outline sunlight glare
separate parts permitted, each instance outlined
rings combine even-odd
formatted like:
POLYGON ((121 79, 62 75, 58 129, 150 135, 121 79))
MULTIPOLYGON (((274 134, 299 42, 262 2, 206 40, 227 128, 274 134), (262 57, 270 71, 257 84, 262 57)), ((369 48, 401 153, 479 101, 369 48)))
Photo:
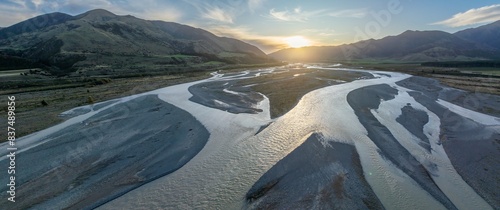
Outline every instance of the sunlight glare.
POLYGON ((311 42, 307 39, 301 36, 291 36, 293 37, 288 37, 284 39, 287 45, 292 48, 298 48, 308 46, 312 45, 311 44, 311 42))

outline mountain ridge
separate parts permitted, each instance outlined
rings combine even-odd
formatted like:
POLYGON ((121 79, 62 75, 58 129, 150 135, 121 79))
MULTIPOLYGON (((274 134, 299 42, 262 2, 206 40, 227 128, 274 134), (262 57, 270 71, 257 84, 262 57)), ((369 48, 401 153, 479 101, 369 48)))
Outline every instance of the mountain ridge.
POLYGON ((387 36, 380 39, 373 39, 365 40, 354 43, 335 46, 313 46, 301 48, 290 48, 276 51, 268 55, 279 60, 309 62, 326 62, 348 60, 374 59, 406 61, 410 62, 419 61, 465 60, 500 59, 500 41, 496 41, 495 37, 500 37, 500 20, 493 23, 463 32, 451 33, 436 30, 420 31, 407 30, 400 34, 393 36, 387 36), (484 27, 495 32, 493 35, 482 35, 493 37, 488 39, 482 38, 476 39, 468 38, 470 39, 462 38, 471 33, 480 33, 484 34, 484 27))
POLYGON ((475 28, 471 28, 459 31, 460 32, 453 33, 457 36, 463 39, 475 42, 478 42, 483 44, 500 50, 500 20, 499 20, 492 23, 475 28))
POLYGON ((0 53, 6 56, 12 56, 40 63, 48 67, 53 72, 59 74, 84 74, 89 72, 111 74, 119 69, 124 73, 128 71, 142 72, 155 71, 182 71, 194 66, 199 69, 203 69, 203 65, 220 66, 227 64, 249 64, 273 62, 268 56, 257 47, 236 39, 217 36, 208 31, 177 23, 170 22, 145 20, 129 15, 116 15, 106 10, 96 9, 74 16, 61 13, 51 13, 35 17, 0 30, 0 53))

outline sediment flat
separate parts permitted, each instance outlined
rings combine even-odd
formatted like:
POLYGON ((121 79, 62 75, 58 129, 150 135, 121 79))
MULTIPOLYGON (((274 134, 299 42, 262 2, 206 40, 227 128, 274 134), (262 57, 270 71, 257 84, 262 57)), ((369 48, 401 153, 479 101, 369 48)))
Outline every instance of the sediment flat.
POLYGON ((246 199, 248 203, 247 209, 292 209, 296 208, 301 209, 385 209, 374 193, 364 177, 358 154, 354 146, 325 139, 321 134, 314 133, 302 144, 284 158, 278 162, 259 179, 246 194, 246 199))
POLYGON ((398 94, 398 90, 393 88, 386 84, 369 86, 354 90, 347 95, 347 100, 352 108, 353 108, 358 118, 368 132, 368 137, 378 146, 380 155, 389 160, 397 167, 413 179, 425 190, 439 201, 448 209, 457 209, 455 206, 439 188, 434 182, 430 176, 430 172, 409 153, 398 141, 387 128, 378 121, 369 110, 374 109, 378 109, 381 100, 389 100, 394 99, 394 96, 398 94))
MULTIPOLYGON (((205 128, 187 112, 165 102, 161 100, 155 95, 147 95, 114 105, 110 108, 102 110, 85 120, 55 132, 42 139, 41 144, 25 151, 18 155, 18 165, 23 171, 17 174, 16 179, 18 186, 17 193, 24 196, 15 203, 9 203, 5 198, 0 201, 1 206, 14 206, 19 209, 32 208, 48 208, 52 209, 65 208, 89 209, 100 205, 146 183, 175 171, 186 163, 202 149, 209 138, 209 134, 205 128)), ((0 161, 0 165, 5 166, 9 162, 5 159, 0 161)), ((1 176, 0 181, 7 183, 7 176, 1 176)), ((2 191, 7 191, 3 185, 2 191)), ((35 134, 32 138, 38 138, 35 134)))
POLYGON ((492 206, 500 207, 500 200, 498 194, 498 190, 500 187, 498 180, 498 174, 500 174, 500 165, 498 161, 500 157, 500 131, 497 126, 489 126, 474 121, 450 110, 436 102, 439 98, 481 113, 497 116, 498 107, 500 107, 500 96, 481 93, 473 93, 456 90, 451 90, 441 85, 432 79, 413 77, 399 82, 398 84, 413 90, 410 94, 414 99, 438 116, 441 122, 439 138, 448 157, 456 170, 467 183, 492 206), (455 94, 448 95, 451 91, 455 94))

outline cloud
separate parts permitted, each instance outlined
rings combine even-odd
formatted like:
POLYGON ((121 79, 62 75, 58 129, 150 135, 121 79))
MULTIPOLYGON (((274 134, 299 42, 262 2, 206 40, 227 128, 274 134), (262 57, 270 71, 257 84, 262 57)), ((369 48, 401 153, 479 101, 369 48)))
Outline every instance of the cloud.
MULTIPOLYGON (((160 2, 156 0, 144 0, 140 1, 128 0, 122 0, 118 2, 112 0, 112 4, 103 8, 115 12, 121 15, 129 14, 143 19, 154 20, 173 21, 177 21, 181 19, 184 14, 174 5, 160 2)), ((103 1, 109 1, 105 0, 103 1)))
POLYGON ((176 22, 174 21, 180 20, 183 15, 179 10, 172 8, 164 8, 166 9, 146 10, 141 13, 139 13, 131 14, 139 18, 147 19, 152 20, 173 21, 176 22))
POLYGON ((206 8, 202 9, 201 13, 201 17, 204 18, 211 20, 213 20, 226 23, 233 23, 233 16, 231 12, 227 11, 224 10, 218 7, 214 7, 208 6, 206 8))
POLYGON ((292 11, 286 10, 282 11, 278 11, 273 8, 269 12, 270 17, 277 20, 284 21, 305 22, 309 20, 311 18, 322 14, 327 11, 326 10, 304 11, 299 7, 297 7, 292 11))
POLYGON ((16 23, 36 16, 42 14, 40 13, 34 13, 32 8, 34 6, 32 2, 28 1, 7 1, 0 3, 0 13, 2 14, 2 18, 0 20, 0 26, 4 27, 12 25, 16 23))
POLYGON ((229 24, 234 23, 235 17, 243 13, 242 8, 247 8, 247 2, 243 0, 239 0, 235 1, 234 0, 218 1, 188 0, 184 0, 184 2, 190 5, 196 9, 198 13, 200 18, 211 21, 217 23, 229 24))
POLYGON ((297 36, 301 36, 307 39, 310 43, 310 45, 320 45, 331 44, 332 37, 326 37, 333 34, 329 34, 322 37, 326 40, 316 38, 314 33, 334 33, 333 29, 318 30, 320 29, 307 29, 299 31, 294 35, 278 36, 263 35, 255 33, 255 30, 251 28, 242 26, 235 27, 233 26, 229 26, 217 25, 206 29, 219 36, 234 38, 241 40, 256 46, 260 49, 266 53, 271 53, 281 49, 289 48, 290 46, 287 41, 290 37, 297 36))
POLYGON ((315 10, 311 11, 304 11, 299 7, 298 7, 291 11, 287 10, 279 11, 274 9, 274 8, 269 11, 269 16, 274 19, 282 21, 286 21, 305 22, 311 19, 311 18, 326 15, 333 17, 339 17, 360 18, 364 18, 367 14, 367 9, 352 9, 330 12, 326 9, 315 10))
POLYGON ((367 9, 363 9, 365 8, 361 9, 354 9, 342 10, 329 13, 328 15, 334 17, 340 17, 357 18, 364 18, 367 14, 368 13, 367 9))
POLYGON ((256 9, 260 8, 265 0, 248 0, 248 6, 249 10, 253 13, 256 9))
POLYGON ((318 29, 313 29, 309 28, 311 29, 304 29, 299 31, 298 33, 301 34, 305 34, 311 36, 316 36, 329 37, 341 35, 343 33, 340 33, 333 29, 328 28, 318 29))
POLYGON ((483 23, 491 22, 495 21, 500 20, 500 4, 494 4, 496 5, 487 6, 479 8, 471 9, 465 12, 456 14, 450 18, 439 22, 432 23, 432 25, 444 25, 450 27, 458 27, 476 24, 483 23))
POLYGON ((208 28, 211 32, 219 36, 222 36, 239 39, 249 43, 255 45, 265 52, 268 53, 273 52, 277 50, 285 48, 288 46, 285 41, 286 37, 282 36, 266 36, 254 33, 254 31, 250 28, 242 26, 236 27, 219 25, 208 28))

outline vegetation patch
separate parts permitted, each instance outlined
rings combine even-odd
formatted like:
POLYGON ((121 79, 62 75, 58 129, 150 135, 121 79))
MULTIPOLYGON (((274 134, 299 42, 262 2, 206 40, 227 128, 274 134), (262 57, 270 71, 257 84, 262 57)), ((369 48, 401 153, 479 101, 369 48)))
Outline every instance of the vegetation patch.
POLYGON ((500 61, 496 60, 483 60, 479 61, 453 61, 433 62, 425 62, 421 64, 422 66, 443 67, 453 67, 457 68, 470 67, 487 67, 500 68, 500 61))
POLYGON ((302 69, 291 69, 282 72, 278 72, 240 81, 239 85, 243 86, 248 85, 253 85, 251 88, 255 91, 259 92, 267 96, 270 101, 270 108, 271 118, 275 118, 283 115, 293 108, 305 94, 313 90, 332 85, 352 81, 363 76, 363 73, 343 71, 338 71, 314 69, 302 69))

